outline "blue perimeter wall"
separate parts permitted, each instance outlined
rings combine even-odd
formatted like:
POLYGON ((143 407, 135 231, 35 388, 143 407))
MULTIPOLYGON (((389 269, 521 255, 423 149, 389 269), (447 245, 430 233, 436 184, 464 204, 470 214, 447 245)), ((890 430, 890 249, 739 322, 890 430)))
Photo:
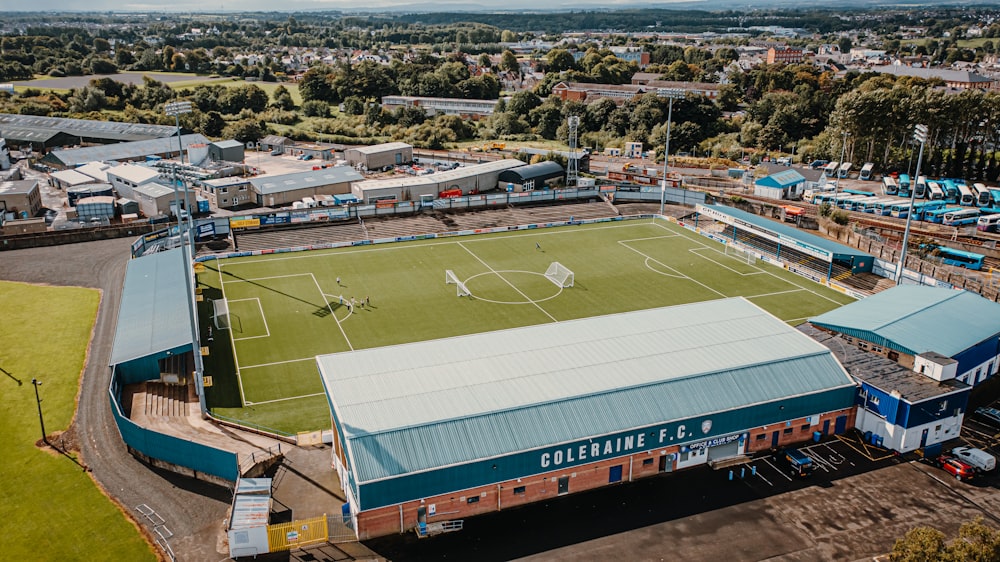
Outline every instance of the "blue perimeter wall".
POLYGON ((191 469, 196 472, 207 474, 235 482, 239 474, 238 459, 235 453, 217 449, 191 441, 156 432, 139 426, 127 418, 121 410, 121 383, 117 372, 113 372, 109 392, 109 400, 116 424, 124 442, 131 448, 148 457, 191 469))

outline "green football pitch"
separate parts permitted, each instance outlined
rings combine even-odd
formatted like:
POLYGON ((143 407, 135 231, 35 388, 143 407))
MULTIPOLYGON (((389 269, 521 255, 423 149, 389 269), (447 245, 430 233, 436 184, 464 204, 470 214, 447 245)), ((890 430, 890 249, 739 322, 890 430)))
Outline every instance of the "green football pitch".
POLYGON ((726 254, 722 245, 662 219, 627 221, 293 253, 272 254, 207 262, 198 279, 205 300, 201 307, 203 335, 212 321, 213 301, 225 297, 229 313, 229 330, 213 329, 205 373, 213 378, 207 391, 208 404, 215 414, 290 433, 330 427, 329 412, 315 362, 316 355, 442 338, 729 297, 742 296, 792 325, 854 300, 848 296, 773 266, 726 254), (558 262, 574 273, 573 287, 562 287, 544 275, 552 262, 558 262), (447 269, 464 283, 471 296, 458 296, 458 285, 445 283, 447 269))

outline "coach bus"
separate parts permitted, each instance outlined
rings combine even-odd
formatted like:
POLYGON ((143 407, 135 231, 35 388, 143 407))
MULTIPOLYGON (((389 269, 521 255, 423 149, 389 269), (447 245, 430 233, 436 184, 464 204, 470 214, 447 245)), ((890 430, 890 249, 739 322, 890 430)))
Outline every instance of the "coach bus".
POLYGON ((848 176, 852 166, 852 162, 843 162, 840 166, 838 170, 838 174, 839 178, 848 178, 848 176))
POLYGON ((992 195, 989 189, 983 183, 976 183, 972 186, 977 198, 976 205, 980 207, 990 207, 992 200, 992 195))
POLYGON ((943 208, 947 205, 942 201, 922 201, 914 203, 913 212, 913 219, 921 221, 925 220, 928 212, 943 208))
POLYGON ((855 195, 842 196, 835 200, 836 206, 842 209, 849 210, 856 210, 856 204, 863 202, 870 198, 865 196, 855 195))
POLYGON ((898 192, 898 185, 895 178, 888 176, 883 176, 882 181, 882 189, 884 195, 896 195, 898 192))
POLYGON ((832 178, 836 174, 839 167, 840 167, 840 163, 836 162, 829 162, 824 168, 824 173, 827 177, 832 178))
POLYGON ((867 197, 875 197, 876 193, 868 191, 862 190, 844 189, 840 191, 845 194, 856 195, 861 195, 867 197))
POLYGON ((948 203, 959 203, 960 195, 957 187, 954 181, 950 179, 943 179, 939 184, 944 192, 944 200, 948 203))
POLYGON ((991 214, 989 215, 980 216, 977 222, 977 230, 985 232, 998 232, 998 224, 1000 224, 1000 214, 991 214))
POLYGON ((911 180, 908 174, 900 174, 898 180, 898 196, 906 197, 910 195, 911 185, 911 180))
POLYGON ((944 191, 940 184, 936 181, 930 181, 930 180, 926 182, 927 194, 927 199, 933 201, 939 200, 944 202, 945 198, 944 191))
POLYGON ((957 182, 956 184, 959 194, 959 203, 964 206, 974 206, 977 202, 977 195, 965 182, 957 182))
POLYGON ((918 199, 924 199, 926 196, 926 176, 919 176, 916 180, 914 185, 915 197, 918 199))
POLYGON ((874 167, 874 163, 870 162, 866 162, 863 166, 860 171, 859 176, 859 180, 868 181, 872 179, 872 176, 874 167))
POLYGON ((963 226, 977 223, 980 212, 978 208, 967 208, 945 214, 942 219, 942 224, 946 226, 963 226))
POLYGON ((932 210, 925 213, 925 221, 927 222, 941 224, 945 214, 962 210, 960 207, 943 207, 938 209, 932 210))
POLYGON ((874 214, 884 216, 890 216, 892 208, 893 207, 899 204, 910 204, 906 199, 892 198, 885 198, 876 203, 874 211, 874 214))
POLYGON ((933 252, 941 259, 944 264, 955 266, 972 270, 981 270, 984 262, 984 256, 980 254, 959 250, 944 246, 940 246, 933 252))
POLYGON ((914 207, 907 201, 903 202, 898 202, 890 207, 890 211, 889 216, 896 218, 906 218, 910 214, 910 210, 914 207))

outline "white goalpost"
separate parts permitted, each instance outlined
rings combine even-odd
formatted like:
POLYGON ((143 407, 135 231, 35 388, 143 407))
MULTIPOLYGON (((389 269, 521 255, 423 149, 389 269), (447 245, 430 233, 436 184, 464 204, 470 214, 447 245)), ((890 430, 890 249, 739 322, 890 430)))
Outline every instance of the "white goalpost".
POLYGON ((547 278, 559 287, 572 287, 574 283, 574 273, 569 269, 558 262, 552 262, 545 273, 545 277, 547 278))
POLYGON ((456 285, 456 293, 458 297, 471 296, 471 292, 467 288, 463 282, 459 280, 452 270, 445 270, 446 281, 445 279, 446 284, 452 284, 456 285))
POLYGON ((217 299, 212 301, 213 303, 213 318, 216 329, 229 329, 230 325, 229 311, 227 301, 224 299, 217 299))
POLYGON ((725 254, 753 266, 756 262, 756 256, 750 252, 739 248, 731 244, 725 244, 725 254))

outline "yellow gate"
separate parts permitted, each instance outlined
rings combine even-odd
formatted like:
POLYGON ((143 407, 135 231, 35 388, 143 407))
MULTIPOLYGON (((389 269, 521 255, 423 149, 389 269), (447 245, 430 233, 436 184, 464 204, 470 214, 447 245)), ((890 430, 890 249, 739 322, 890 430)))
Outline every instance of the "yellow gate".
POLYGON ((269 552, 278 552, 302 547, 328 541, 328 534, 327 517, 325 513, 322 517, 294 521, 287 523, 268 525, 268 538, 269 552))

